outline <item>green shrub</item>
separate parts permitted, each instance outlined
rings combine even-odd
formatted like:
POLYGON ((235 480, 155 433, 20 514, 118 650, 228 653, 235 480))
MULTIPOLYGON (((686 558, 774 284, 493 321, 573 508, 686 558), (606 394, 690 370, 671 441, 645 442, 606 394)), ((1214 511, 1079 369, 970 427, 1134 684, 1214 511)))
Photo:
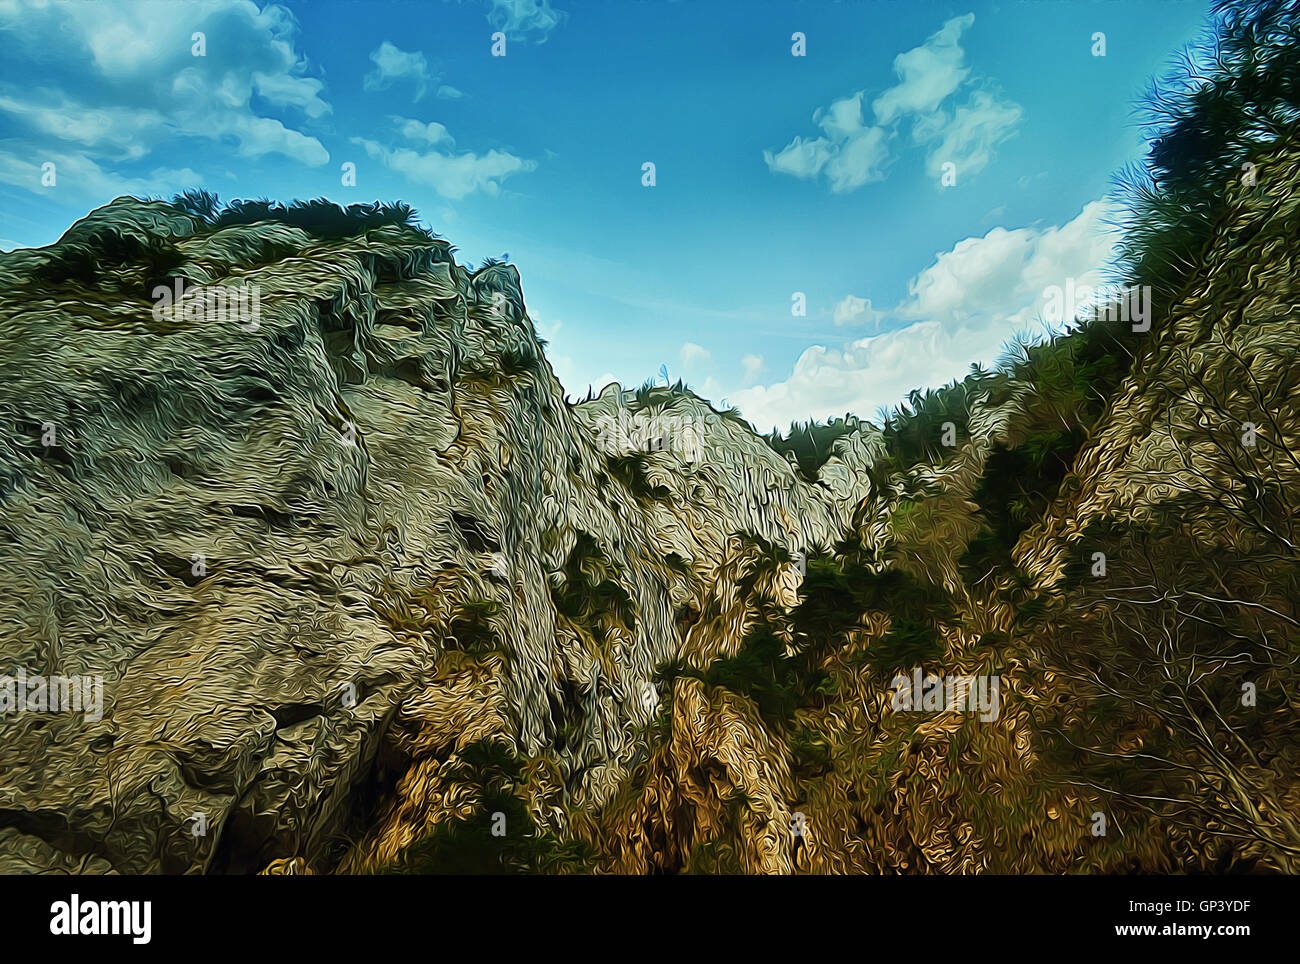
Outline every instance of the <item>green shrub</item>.
MULTIPOLYGON (((301 229, 314 237, 324 240, 337 240, 353 237, 372 229, 393 225, 416 228, 416 213, 405 202, 339 205, 324 198, 295 200, 286 205, 266 199, 232 201, 209 220, 214 228, 274 221, 287 224, 301 229)), ((192 214, 197 202, 183 201, 181 209, 192 214)))
POLYGON ((512 750, 501 741, 487 738, 468 745, 447 771, 446 782, 474 788, 476 800, 471 816, 451 818, 437 825, 431 833, 405 850, 388 872, 402 874, 531 874, 588 871, 591 856, 579 842, 560 840, 555 834, 537 828, 520 792, 522 766, 512 750), (500 828, 504 819, 504 835, 493 835, 494 826, 500 828))
POLYGON ((833 419, 824 424, 812 421, 792 423, 788 432, 784 434, 773 432, 762 437, 774 451, 784 455, 788 453, 793 455, 800 475, 805 481, 814 484, 818 481, 820 468, 837 452, 837 442, 860 430, 860 423, 856 418, 848 417, 842 419, 833 419))
POLYGON ((470 599, 464 603, 449 625, 448 644, 454 643, 454 649, 473 655, 480 656, 502 649, 501 639, 491 624, 501 614, 501 607, 495 601, 470 599))
POLYGON ((632 495, 641 501, 663 501, 671 498, 671 491, 667 486, 651 484, 648 474, 649 462, 646 454, 638 452, 607 456, 607 463, 613 476, 622 482, 632 495))
POLYGON ((617 623, 630 631, 636 623, 636 607, 629 594, 617 581, 619 569, 606 555, 590 534, 581 531, 563 569, 564 583, 562 588, 550 587, 552 599, 558 612, 576 624, 585 627, 599 640, 604 638, 606 623, 617 623))

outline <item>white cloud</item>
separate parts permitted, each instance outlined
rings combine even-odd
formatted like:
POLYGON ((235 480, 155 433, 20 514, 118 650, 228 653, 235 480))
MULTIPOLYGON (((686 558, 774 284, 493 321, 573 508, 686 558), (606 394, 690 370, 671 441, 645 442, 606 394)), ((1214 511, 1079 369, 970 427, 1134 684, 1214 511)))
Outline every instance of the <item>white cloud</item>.
POLYGON ((982 237, 965 238, 909 282, 909 297, 895 312, 903 320, 932 319, 948 324, 963 324, 982 316, 1000 316, 1021 325, 1030 322, 1042 305, 1042 290, 1049 285, 1063 285, 1068 276, 1092 286, 1100 281, 1098 270, 1109 261, 1117 238, 1109 225, 1102 202, 1095 201, 1085 205, 1078 216, 1060 227, 1007 229, 998 226, 982 237))
POLYGON ((436 145, 442 143, 453 144, 454 140, 445 126, 436 122, 423 122, 413 119, 398 117, 393 118, 401 135, 410 140, 421 141, 431 145, 436 145))
POLYGON ((251 75, 252 87, 262 99, 275 106, 297 108, 309 117, 315 119, 331 112, 332 108, 318 96, 324 87, 323 82, 314 78, 296 76, 286 73, 269 73, 255 70, 251 75))
POLYGON ((758 376, 764 368, 764 360, 763 356, 754 354, 747 354, 742 357, 741 362, 744 375, 744 381, 747 383, 753 382, 758 376))
POLYGON ((891 158, 891 144, 902 122, 911 121, 913 142, 930 145, 926 170, 935 177, 945 162, 954 162, 961 174, 972 176, 989 164, 994 146, 1010 136, 1022 113, 1018 105, 1000 97, 987 87, 973 87, 964 105, 947 112, 940 107, 962 88, 971 86, 970 71, 964 64, 964 52, 960 44, 962 33, 975 22, 973 13, 951 19, 921 45, 898 55, 893 62, 898 82, 881 93, 872 103, 876 123, 868 125, 862 116, 862 90, 813 113, 813 122, 822 129, 821 135, 810 138, 797 135, 780 151, 763 150, 764 159, 770 171, 811 180, 823 175, 833 193, 844 193, 883 179, 891 158))
POLYGON ((363 89, 368 92, 384 91, 401 82, 410 82, 414 88, 414 101, 420 101, 431 87, 435 90, 435 96, 442 99, 457 99, 464 96, 463 92, 452 86, 441 83, 442 75, 431 68, 425 55, 420 51, 404 51, 386 39, 368 56, 375 66, 363 78, 363 89))
POLYGON ((889 156, 887 132, 879 127, 861 128, 847 136, 827 163, 826 172, 832 192, 839 193, 854 190, 868 183, 884 179, 883 167, 889 156))
POLYGON ((683 365, 689 368, 700 362, 707 362, 711 360, 711 353, 699 345, 692 342, 685 342, 678 353, 683 365))
POLYGON ((26 188, 36 193, 58 193, 60 197, 85 203, 91 203, 126 195, 141 195, 165 193, 178 183, 200 184, 203 180, 201 176, 190 168, 177 169, 160 167, 143 176, 127 177, 105 170, 83 153, 52 152, 38 155, 20 155, 0 148, 0 182, 26 188), (42 165, 47 162, 55 164, 56 186, 42 187, 42 165))
POLYGON ((81 145, 97 147, 106 152, 116 152, 119 156, 133 159, 142 155, 144 148, 135 138, 140 129, 163 124, 166 117, 151 109, 116 107, 88 108, 74 102, 61 92, 45 88, 37 88, 29 92, 26 99, 13 96, 0 96, 0 113, 19 118, 40 134, 81 145))
MULTIPOLYGON (((389 168, 402 174, 414 182, 429 185, 445 198, 456 200, 476 192, 497 196, 503 181, 512 175, 535 170, 538 162, 493 149, 482 155, 471 152, 431 151, 423 152, 403 147, 391 148, 370 139, 355 137, 350 142, 360 145, 372 159, 380 160, 389 168)), ((398 118, 403 136, 431 144, 450 145, 454 140, 442 125, 398 118)))
POLYGON ((784 173, 805 179, 816 178, 832 155, 832 146, 826 138, 804 140, 801 136, 795 136, 791 142, 779 152, 764 151, 764 158, 770 170, 777 173, 784 173))
POLYGON ((771 171, 812 179, 824 172, 834 193, 843 193, 884 178, 883 166, 888 159, 888 133, 882 128, 865 126, 862 120, 860 92, 814 112, 813 121, 824 130, 824 136, 809 140, 797 136, 779 153, 764 150, 764 158, 771 171))
POLYGON ((0 32, 11 77, 58 62, 62 89, 13 83, 0 85, 0 115, 15 135, 7 145, 22 160, 61 154, 73 168, 103 171, 106 165, 135 161, 189 139, 233 146, 237 156, 250 158, 277 153, 304 164, 319 166, 330 158, 319 139, 273 113, 294 112, 311 121, 330 113, 322 81, 308 75, 308 63, 295 49, 297 25, 290 11, 274 4, 261 8, 249 0, 200 0, 166 7, 140 2, 85 4, 12 0, 0 5, 0 32), (192 33, 204 33, 206 55, 192 55, 192 33))
POLYGON ((963 372, 981 340, 964 331, 946 334, 937 322, 922 322, 899 331, 854 341, 840 350, 814 345, 803 352, 786 381, 737 391, 735 403, 760 432, 788 426, 791 422, 809 418, 824 419, 851 413, 871 418, 881 405, 895 403, 920 384, 932 383, 932 373, 943 372, 943 382, 963 372), (924 358, 924 368, 917 365, 924 358))
POLYGON ((733 400, 760 431, 810 417, 822 419, 850 412, 872 418, 881 407, 899 403, 913 387, 936 387, 967 374, 972 363, 994 363, 1007 340, 1031 326, 1044 307, 1043 288, 1074 278, 1078 284, 1096 285, 1103 280, 1102 269, 1111 261, 1117 240, 1100 202, 1092 202, 1067 224, 1045 228, 995 229, 982 237, 965 239, 940 256, 910 282, 908 298, 890 314, 909 325, 889 332, 852 341, 839 350, 818 345, 805 349, 784 381, 737 391, 733 400))
POLYGON ((938 176, 944 163, 954 163, 959 178, 976 174, 989 164, 993 147, 1011 137, 1022 115, 1019 105, 1001 98, 987 90, 974 90, 966 104, 956 109, 950 118, 945 114, 940 113, 925 121, 918 120, 913 132, 918 143, 932 142, 927 159, 927 172, 932 176, 938 176))
POLYGON ((963 66, 964 52, 959 43, 962 33, 974 23, 974 14, 968 14, 949 20, 922 45, 897 55, 892 65, 901 82, 882 93, 872 104, 878 123, 888 124, 905 114, 926 114, 932 112, 966 80, 969 70, 963 66))
POLYGON ((833 321, 837 327, 847 325, 878 324, 884 313, 873 310, 870 299, 865 299, 849 294, 835 306, 833 313, 833 321))
POLYGON ((363 77, 363 90, 370 92, 387 90, 400 81, 411 81, 415 87, 415 100, 421 100, 431 83, 437 82, 431 73, 425 55, 419 51, 404 51, 386 39, 368 57, 376 66, 363 77))
POLYGON ((550 33, 568 16, 565 12, 552 8, 550 0, 487 0, 489 8, 486 16, 494 31, 501 31, 511 40, 526 40, 536 34, 538 43, 545 43, 550 33))

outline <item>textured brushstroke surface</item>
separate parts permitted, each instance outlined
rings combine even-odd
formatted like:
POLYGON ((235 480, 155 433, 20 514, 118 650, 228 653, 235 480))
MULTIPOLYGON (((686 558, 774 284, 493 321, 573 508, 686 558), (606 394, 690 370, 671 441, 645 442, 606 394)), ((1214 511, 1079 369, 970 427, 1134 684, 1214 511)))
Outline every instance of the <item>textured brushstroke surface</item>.
POLYGON ((1105 394, 1083 401, 1084 340, 1031 357, 1011 374, 966 383, 959 446, 935 456, 903 458, 904 435, 863 424, 839 439, 813 478, 735 417, 672 387, 566 402, 533 330, 514 267, 458 267, 447 243, 400 224, 326 240, 274 220, 219 228, 166 203, 121 199, 88 215, 51 248, 0 255, 0 671, 104 676, 104 718, 23 713, 0 719, 0 869, 131 873, 452 870, 790 873, 1297 869, 1296 566, 1300 370, 1297 148, 1283 141, 1259 161, 1259 186, 1228 185, 1223 220, 1189 283, 1132 351, 1105 394), (918 664, 950 674, 1000 676, 1000 717, 890 711, 890 675, 918 664), (208 319, 154 320, 155 250, 175 250, 163 273, 195 285, 258 285, 262 312, 255 330, 208 319), (686 419, 699 432, 697 458, 669 447, 620 458, 603 445, 602 425, 652 410, 686 419), (1099 547, 1111 558, 1108 580, 1089 582, 1074 570, 1099 547), (1243 422, 1258 424, 1264 448, 1233 448, 1243 422), (1259 685, 1259 704, 1246 711, 1235 698, 1244 679, 1259 685), (1089 833, 1098 811, 1123 832, 1089 833), (96 263, 92 282, 76 273, 83 250, 96 263))
POLYGON ((104 674, 107 710, 98 723, 68 715, 4 719, 1 847, 6 867, 76 867, 127 872, 250 871, 287 856, 331 864, 343 835, 365 836, 367 858, 390 859, 452 805, 437 775, 461 747, 495 736, 545 765, 569 806, 598 806, 618 784, 654 707, 643 698, 655 666, 679 652, 688 580, 712 578, 733 531, 753 532, 792 549, 839 531, 854 501, 848 475, 834 490, 805 483, 745 426, 685 397, 710 456, 689 466, 669 452, 649 456, 650 473, 673 493, 649 504, 629 494, 587 425, 598 407, 626 404, 617 393, 576 409, 565 402, 525 314, 516 270, 501 264, 470 274, 454 263, 448 244, 396 226, 328 244, 275 222, 210 231, 165 204, 121 199, 82 220, 53 248, 3 257, 4 576, 3 659, 32 673, 104 674), (260 286, 262 311, 257 331, 201 320, 154 322, 140 264, 103 261, 104 236, 177 247, 188 284, 260 286), (83 243, 101 259, 97 286, 42 281, 41 267, 83 243), (188 832, 194 813, 207 815, 207 836, 188 832), (46 424, 57 426, 57 446, 40 444, 46 424), (357 705, 345 707, 339 693, 355 686, 357 705), (683 560, 681 573, 663 565, 668 552, 683 560), (204 555, 206 575, 193 575, 194 554, 204 555))

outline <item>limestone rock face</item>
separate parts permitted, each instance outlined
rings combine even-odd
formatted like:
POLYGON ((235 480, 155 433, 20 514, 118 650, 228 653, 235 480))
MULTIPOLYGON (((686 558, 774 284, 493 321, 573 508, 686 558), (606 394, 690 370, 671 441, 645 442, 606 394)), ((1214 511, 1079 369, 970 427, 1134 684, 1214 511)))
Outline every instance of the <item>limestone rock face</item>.
MULTIPOLYGON (((513 266, 492 264, 472 273, 455 263, 448 243, 399 224, 328 241, 275 221, 216 228, 167 204, 122 198, 88 215, 51 248, 0 255, 0 674, 102 679, 102 712, 12 712, 0 717, 0 871, 169 872, 362 869, 388 860, 453 808, 437 773, 463 747, 489 736, 546 761, 556 800, 595 808, 615 790, 654 711, 653 669, 676 656, 736 532, 762 538, 793 559, 802 548, 836 540, 857 502, 847 468, 812 486, 747 427, 687 393, 664 392, 658 411, 691 446, 610 437, 611 425, 654 422, 617 386, 583 405, 567 402, 539 347, 513 266), (160 290, 185 291, 174 310, 159 310, 160 290)), ((711 644, 724 649, 744 628, 734 624, 711 644)))

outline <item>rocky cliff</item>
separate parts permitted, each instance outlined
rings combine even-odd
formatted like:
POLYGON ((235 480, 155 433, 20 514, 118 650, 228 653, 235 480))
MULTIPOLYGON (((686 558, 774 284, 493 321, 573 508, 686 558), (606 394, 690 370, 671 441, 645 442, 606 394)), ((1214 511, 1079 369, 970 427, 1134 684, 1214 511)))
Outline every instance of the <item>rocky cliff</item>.
MULTIPOLYGON (((840 534, 857 499, 852 472, 812 485, 737 418, 667 387, 642 400, 615 388, 579 406, 566 402, 527 317, 516 271, 506 264, 465 271, 444 242, 400 223, 328 240, 276 220, 216 227, 166 204, 123 198, 88 215, 51 248, 3 256, 3 348, 3 660, 31 675, 104 676, 103 716, 21 713, 4 718, 1 850, 7 867, 155 872, 260 870, 274 859, 300 857, 313 867, 392 858, 452 809, 438 776, 465 746, 495 738, 539 764, 552 807, 598 807, 621 782, 658 702, 652 679, 709 604, 731 606, 700 588, 728 582, 749 538, 795 553, 840 534), (205 291, 257 289, 259 314, 219 311, 205 291), (169 310, 158 310, 157 288, 186 292, 169 310), (340 843, 359 834, 361 851, 340 843)), ((741 629, 730 610, 711 614, 716 648, 741 629)))

